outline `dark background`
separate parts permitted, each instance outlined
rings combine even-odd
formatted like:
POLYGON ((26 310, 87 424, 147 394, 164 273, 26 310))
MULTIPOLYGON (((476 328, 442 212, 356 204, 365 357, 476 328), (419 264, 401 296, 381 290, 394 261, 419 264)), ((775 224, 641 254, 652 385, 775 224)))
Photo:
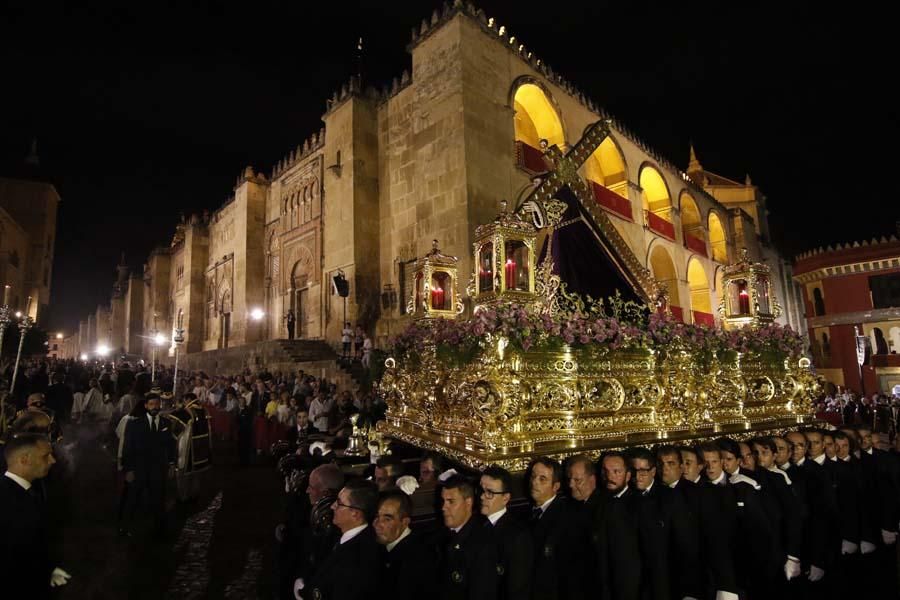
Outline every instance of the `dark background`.
MULTIPOLYGON (((35 137, 43 175, 55 184, 61 195, 49 329, 70 329, 99 303, 107 302, 120 252, 138 270, 154 245, 168 243, 180 214, 216 209, 230 194, 236 178, 246 164, 265 171, 320 127, 326 98, 356 71, 356 39, 364 37, 364 79, 379 86, 411 65, 405 49, 412 28, 439 6, 434 2, 259 2, 224 7, 213 3, 153 3, 153 10, 32 7, 33 3, 0 4, 0 174, 15 174, 35 137)), ((900 206, 891 179, 897 124, 887 23, 882 15, 792 5, 693 3, 481 2, 477 4, 553 67, 676 164, 686 168, 690 140, 706 169, 742 181, 747 172, 768 197, 774 241, 789 255, 824 244, 890 234, 900 216, 900 206)))

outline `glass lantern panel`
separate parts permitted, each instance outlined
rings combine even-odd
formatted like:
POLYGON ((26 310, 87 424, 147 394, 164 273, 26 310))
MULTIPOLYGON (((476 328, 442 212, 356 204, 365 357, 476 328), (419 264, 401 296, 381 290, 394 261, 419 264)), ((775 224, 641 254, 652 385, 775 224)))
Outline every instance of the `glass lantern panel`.
POLYGON ((415 280, 415 301, 414 312, 419 312, 424 308, 423 303, 423 275, 421 272, 417 272, 415 280))
POLYGON ((747 281, 742 279, 732 281, 729 285, 729 313, 733 316, 741 316, 751 314, 750 309, 750 299, 747 281))
POLYGON ((529 250, 524 242, 516 240, 506 241, 505 248, 504 273, 505 285, 505 290, 511 290, 529 292, 529 250))
POLYGON ((480 248, 478 259, 478 293, 484 293, 493 291, 493 282, 494 278, 493 265, 493 243, 486 243, 480 248))
POLYGON ((757 295, 759 307, 759 312, 766 315, 770 314, 769 289, 769 282, 767 277, 758 277, 757 289, 758 293, 757 295))
POLYGON ((452 279, 448 273, 440 271, 432 273, 430 295, 432 310, 451 310, 453 293, 452 284, 452 279))

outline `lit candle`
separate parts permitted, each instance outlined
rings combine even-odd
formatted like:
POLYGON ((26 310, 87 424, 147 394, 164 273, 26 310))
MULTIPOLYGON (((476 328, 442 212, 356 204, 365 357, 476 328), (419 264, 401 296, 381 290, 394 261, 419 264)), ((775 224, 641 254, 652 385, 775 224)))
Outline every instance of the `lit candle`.
POLYGON ((739 306, 740 314, 750 314, 749 295, 746 289, 741 289, 739 295, 739 306))
POLYGON ((444 310, 444 292, 442 288, 434 288, 431 293, 431 299, 432 309, 444 310))
POLYGON ((8 306, 9 302, 9 297, 11 286, 9 285, 5 285, 4 292, 3 306, 8 306))
POLYGON ((506 262, 505 274, 506 276, 506 289, 515 289, 515 282, 516 264, 513 259, 509 258, 506 262))

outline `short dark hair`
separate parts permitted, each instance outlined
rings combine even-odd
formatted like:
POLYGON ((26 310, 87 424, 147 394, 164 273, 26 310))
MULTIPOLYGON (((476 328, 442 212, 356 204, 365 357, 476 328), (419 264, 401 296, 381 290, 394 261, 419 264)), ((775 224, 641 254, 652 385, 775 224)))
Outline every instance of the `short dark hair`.
POLYGON ((313 470, 318 476, 324 489, 328 491, 337 494, 344 485, 345 478, 343 473, 338 466, 333 463, 326 463, 317 467, 313 470))
POLYGON ((581 464, 588 476, 596 475, 596 466, 592 459, 587 455, 582 453, 583 454, 577 454, 568 458, 566 462, 567 470, 576 464, 581 464))
POLYGON ((693 454, 695 458, 699 464, 703 464, 705 462, 702 453, 697 446, 693 446, 682 445, 674 447, 682 456, 682 462, 683 460, 683 454, 688 453, 693 454))
POLYGON ((500 481, 503 489, 503 493, 511 493, 512 487, 512 477, 509 471, 501 467, 495 465, 491 465, 482 472, 482 475, 500 481))
POLYGON ((715 442, 703 442, 697 446, 697 450, 702 454, 709 453, 717 453, 721 458, 721 449, 719 445, 715 442))
POLYGON ((398 511, 401 518, 412 518, 412 502, 409 496, 405 493, 398 489, 390 489, 380 494, 378 505, 380 506, 387 501, 396 501, 398 504, 398 511))
POLYGON ((457 489, 464 498, 474 498, 475 490, 473 483, 466 477, 459 474, 455 474, 443 482, 443 489, 457 489))
POLYGON ((440 472, 443 466, 443 457, 439 454, 432 452, 426 452, 419 461, 423 462, 427 460, 431 461, 435 471, 440 472))
POLYGON ((600 462, 601 465, 608 458, 617 458, 621 459, 627 468, 628 465, 628 461, 624 453, 620 451, 614 450, 601 453, 600 462))
POLYGON ((348 491, 349 498, 351 505, 362 512, 366 521, 370 522, 374 517, 378 501, 378 490, 374 483, 370 481, 358 479, 349 481, 345 484, 343 489, 348 491))
POLYGON ((12 434, 6 441, 4 451, 4 458, 8 464, 12 462, 14 455, 23 450, 34 448, 41 442, 50 443, 48 436, 45 434, 33 432, 21 432, 12 434))
POLYGON ((647 461, 650 466, 655 467, 656 462, 651 451, 644 447, 636 447, 630 449, 628 453, 629 463, 630 467, 633 463, 631 462, 637 459, 642 459, 647 461))
POLYGON ((755 438, 750 439, 748 443, 752 446, 753 445, 758 445, 769 449, 774 455, 777 451, 777 447, 775 443, 773 438, 766 436, 753 437, 755 438))
POLYGON ((661 445, 656 448, 656 457, 658 462, 665 456, 675 456, 679 464, 683 464, 683 458, 680 449, 672 445, 661 445))
POLYGON ((546 456, 540 456, 533 459, 528 466, 528 472, 530 473, 533 469, 535 465, 540 464, 552 471, 552 483, 561 483, 563 476, 562 465, 556 460, 546 456))
POLYGON ((402 475, 403 469, 403 464, 401 460, 393 456, 381 456, 376 462, 376 467, 387 470, 389 476, 395 479, 402 475))
POLYGON ((715 442, 721 452, 726 452, 731 453, 734 457, 739 458, 741 457, 739 443, 731 439, 722 437, 724 438, 718 438, 715 442))

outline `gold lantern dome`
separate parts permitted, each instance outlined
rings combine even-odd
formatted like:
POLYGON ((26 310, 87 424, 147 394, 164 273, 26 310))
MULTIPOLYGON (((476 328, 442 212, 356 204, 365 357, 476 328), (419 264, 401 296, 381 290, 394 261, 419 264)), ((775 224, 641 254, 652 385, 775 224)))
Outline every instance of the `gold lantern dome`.
POLYGON ((475 231, 473 284, 469 290, 477 307, 508 301, 528 303, 535 301, 535 268, 536 264, 535 249, 537 232, 533 224, 522 219, 518 214, 509 212, 505 199, 501 204, 501 211, 492 222, 478 226, 475 231))
POLYGON ((748 326, 759 326, 771 323, 781 314, 781 308, 773 291, 770 269, 765 263, 751 261, 747 248, 743 248, 738 262, 724 268, 722 283, 723 294, 719 307, 719 312, 726 331, 748 326))
POLYGON ((458 292, 458 257, 443 254, 438 247, 438 240, 433 240, 431 251, 417 261, 412 295, 408 304, 408 311, 416 318, 454 318, 464 310, 458 292))

